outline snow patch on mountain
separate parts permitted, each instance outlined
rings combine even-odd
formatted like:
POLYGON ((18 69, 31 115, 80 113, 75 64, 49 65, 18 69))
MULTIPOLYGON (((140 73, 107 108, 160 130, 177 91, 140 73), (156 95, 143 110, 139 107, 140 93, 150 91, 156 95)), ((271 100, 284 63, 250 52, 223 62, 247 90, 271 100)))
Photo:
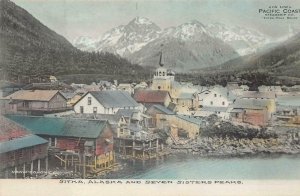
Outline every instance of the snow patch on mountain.
POLYGON ((216 23, 205 25, 196 20, 193 20, 175 27, 170 27, 162 30, 154 23, 147 18, 143 17, 136 17, 127 24, 116 27, 108 31, 98 40, 93 40, 87 37, 80 37, 73 42, 76 47, 82 50, 92 51, 109 52, 119 55, 123 57, 127 57, 145 47, 150 43, 156 41, 157 39, 172 38, 178 39, 184 42, 189 41, 203 41, 203 39, 207 39, 207 36, 219 39, 229 45, 237 51, 239 55, 245 55, 256 52, 257 49, 262 47, 270 42, 270 38, 267 36, 255 30, 248 28, 236 26, 230 26, 220 23, 216 23))

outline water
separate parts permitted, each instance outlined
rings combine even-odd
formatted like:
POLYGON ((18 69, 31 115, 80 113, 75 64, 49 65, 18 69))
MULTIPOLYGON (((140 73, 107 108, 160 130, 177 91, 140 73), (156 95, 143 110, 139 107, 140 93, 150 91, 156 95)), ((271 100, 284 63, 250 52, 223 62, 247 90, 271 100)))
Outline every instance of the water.
POLYGON ((173 155, 168 157, 163 160, 141 163, 143 162, 136 162, 133 166, 132 162, 130 165, 129 174, 120 178, 145 179, 168 179, 173 180, 180 179, 184 180, 191 179, 199 179, 203 180, 218 179, 222 179, 226 180, 230 179, 241 180, 259 180, 268 179, 272 180, 279 179, 283 180, 290 179, 300 179, 300 155, 286 155, 280 156, 268 155, 252 157, 220 158, 198 157, 184 154, 186 155, 173 155))

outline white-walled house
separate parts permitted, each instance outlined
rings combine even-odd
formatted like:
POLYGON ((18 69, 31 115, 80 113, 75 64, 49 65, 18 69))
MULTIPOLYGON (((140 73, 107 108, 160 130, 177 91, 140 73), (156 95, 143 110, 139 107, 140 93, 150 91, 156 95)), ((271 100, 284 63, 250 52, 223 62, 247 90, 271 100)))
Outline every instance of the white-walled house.
POLYGON ((217 86, 207 91, 204 91, 198 94, 199 96, 199 103, 200 107, 227 107, 233 102, 234 98, 233 94, 226 88, 217 86))
POLYGON ((84 113, 105 114, 115 114, 120 109, 139 109, 139 105, 127 92, 118 90, 108 90, 104 91, 92 91, 87 93, 74 105, 74 109, 75 113, 84 113))

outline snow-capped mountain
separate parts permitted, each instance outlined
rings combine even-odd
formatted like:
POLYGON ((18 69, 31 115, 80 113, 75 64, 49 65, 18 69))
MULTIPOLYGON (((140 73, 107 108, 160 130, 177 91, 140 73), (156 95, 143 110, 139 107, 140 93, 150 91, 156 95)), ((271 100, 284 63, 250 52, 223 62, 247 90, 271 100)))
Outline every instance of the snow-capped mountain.
POLYGON ((199 40, 203 39, 203 35, 207 34, 207 31, 204 25, 198 21, 194 20, 183 24, 176 27, 173 27, 167 28, 162 32, 161 37, 171 37, 179 39, 185 41, 195 40, 199 40))
POLYGON ((81 38, 76 40, 73 44, 81 50, 107 52, 114 53, 127 58, 132 62, 147 66, 155 66, 157 63, 157 55, 160 50, 162 43, 166 59, 170 59, 166 62, 175 67, 180 67, 180 69, 190 69, 217 65, 240 55, 244 55, 255 52, 259 48, 268 42, 268 37, 256 31, 247 28, 235 26, 229 27, 223 24, 217 23, 205 25, 196 20, 185 23, 175 27, 170 27, 163 30, 147 18, 140 17, 136 17, 126 25, 122 25, 114 28, 106 32, 100 39, 92 41, 87 38, 81 38), (174 59, 177 59, 175 63, 174 59))
POLYGON ((220 23, 216 23, 212 24, 208 24, 206 28, 209 34, 210 35, 220 39, 234 48, 241 56, 249 54, 255 52, 257 49, 262 47, 270 42, 270 38, 267 36, 255 30, 243 27, 237 26, 230 27, 220 23))
POLYGON ((74 46, 75 46, 82 50, 85 50, 93 48, 95 52, 96 51, 110 52, 125 57, 139 50, 148 43, 158 38, 162 30, 155 24, 146 18, 140 17, 136 17, 126 25, 122 25, 114 28, 108 31, 98 40, 91 42, 87 39, 86 45, 82 44, 81 40, 84 40, 79 38, 78 42, 74 42, 74 46))
POLYGON ((204 25, 197 21, 190 21, 192 22, 185 23, 176 27, 172 27, 165 29, 157 39, 149 43, 140 50, 129 56, 130 60, 144 66, 153 66, 157 65, 158 59, 159 51, 163 49, 163 57, 166 65, 172 67, 172 69, 178 72, 185 72, 194 69, 205 67, 218 65, 238 56, 234 49, 219 39, 209 35, 204 25))
POLYGON ((95 42, 91 37, 87 36, 81 36, 77 38, 73 41, 73 45, 78 48, 85 51, 94 51, 96 50, 95 46, 95 42))

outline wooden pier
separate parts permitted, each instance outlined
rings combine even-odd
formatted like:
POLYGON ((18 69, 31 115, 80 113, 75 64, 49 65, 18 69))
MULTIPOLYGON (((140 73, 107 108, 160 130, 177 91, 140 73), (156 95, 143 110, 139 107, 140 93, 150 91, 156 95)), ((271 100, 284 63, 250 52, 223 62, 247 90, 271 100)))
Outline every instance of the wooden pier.
POLYGON ((124 137, 117 137, 119 138, 114 138, 114 141, 115 151, 119 154, 125 159, 131 159, 146 160, 154 158, 168 154, 168 151, 164 149, 164 146, 160 139, 161 138, 155 137, 150 138, 124 137))

